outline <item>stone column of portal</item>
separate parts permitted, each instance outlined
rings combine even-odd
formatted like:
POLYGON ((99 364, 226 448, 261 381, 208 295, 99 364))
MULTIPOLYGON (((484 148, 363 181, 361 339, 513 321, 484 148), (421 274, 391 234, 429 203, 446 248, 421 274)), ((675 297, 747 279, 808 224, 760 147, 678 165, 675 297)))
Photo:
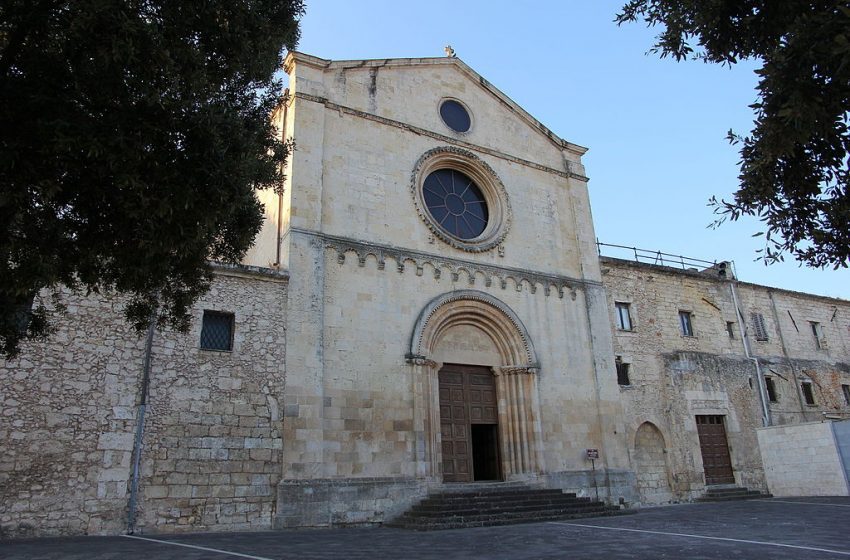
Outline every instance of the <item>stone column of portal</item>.
POLYGON ((408 361, 413 367, 413 411, 415 444, 416 476, 422 478, 433 477, 439 475, 440 447, 439 387, 438 374, 441 364, 421 356, 409 357, 408 361))
POLYGON ((493 367, 496 378, 500 432, 502 439, 503 461, 503 470, 507 478, 518 475, 538 473, 542 464, 540 441, 540 425, 537 411, 538 401, 537 397, 535 368, 526 366, 493 367))

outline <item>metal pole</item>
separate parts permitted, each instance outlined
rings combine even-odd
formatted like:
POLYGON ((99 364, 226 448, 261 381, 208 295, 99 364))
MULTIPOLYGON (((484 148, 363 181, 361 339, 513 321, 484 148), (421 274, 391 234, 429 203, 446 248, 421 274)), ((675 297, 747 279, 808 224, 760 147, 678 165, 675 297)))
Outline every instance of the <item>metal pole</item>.
POLYGON ((595 460, 591 458, 592 468, 593 477, 593 481, 595 492, 596 501, 599 502, 598 488, 596 476, 595 471, 595 460))
POLYGON ((150 375, 152 343, 156 326, 156 310, 151 317, 146 337, 140 403, 138 408, 134 447, 134 455, 132 469, 127 529, 127 533, 133 535, 135 528, 136 509, 138 494, 138 488, 143 439, 145 416, 150 375))

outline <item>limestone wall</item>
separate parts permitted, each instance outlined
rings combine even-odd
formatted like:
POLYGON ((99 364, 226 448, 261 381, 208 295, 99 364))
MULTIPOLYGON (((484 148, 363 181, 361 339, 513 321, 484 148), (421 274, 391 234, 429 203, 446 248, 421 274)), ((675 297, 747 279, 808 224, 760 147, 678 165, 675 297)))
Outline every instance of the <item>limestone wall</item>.
MULTIPOLYGON (((583 457, 586 447, 601 449, 600 473, 618 496, 630 492, 630 473, 618 390, 612 378, 613 360, 604 292, 602 288, 580 149, 558 139, 457 60, 390 62, 386 64, 331 62, 295 54, 286 62, 295 99, 290 115, 298 148, 292 159, 289 228, 284 234, 292 279, 289 293, 286 391, 284 411, 284 479, 280 487, 281 526, 382 521, 387 493, 373 492, 373 482, 399 488, 441 482, 436 459, 440 429, 429 415, 435 389, 421 363, 446 358, 442 355, 409 357, 413 327, 424 308, 438 296, 471 289, 494 297, 524 324, 538 360, 528 406, 535 412, 520 429, 539 434, 540 472, 582 491, 588 488, 590 463, 583 457), (511 210, 510 227, 500 244, 479 251, 459 249, 433 233, 416 206, 417 164, 425 154, 447 148, 464 150, 463 157, 497 176, 511 210), (460 99, 472 112, 473 126, 468 133, 453 133, 439 118, 439 102, 444 96, 460 99), (346 499, 352 515, 333 516, 346 499), (358 499, 339 492, 350 482, 358 499)), ((464 332, 445 335, 452 359, 491 366, 529 366, 525 363, 501 363, 483 349, 490 334, 464 332)), ((506 396, 505 410, 526 407, 517 402, 506 396)), ((392 494, 398 504, 419 494, 409 490, 407 496, 392 494)))
POLYGON ((316 59, 297 54, 289 63, 290 82, 294 97, 288 126, 298 143, 290 161, 291 203, 284 212, 284 233, 291 227, 450 256, 482 263, 599 279, 585 176, 578 156, 583 150, 569 150, 556 138, 543 133, 508 103, 492 93, 491 88, 476 81, 462 63, 444 61, 432 66, 389 65, 377 71, 380 78, 372 85, 369 67, 315 67, 316 59), (436 240, 419 216, 411 191, 415 164, 428 150, 446 145, 470 151, 491 167, 505 188, 513 216, 509 232, 500 249, 473 253, 455 250, 436 240), (460 96, 474 115, 475 126, 467 133, 453 133, 439 117, 439 99, 460 96), (371 94, 378 100, 371 110, 367 97, 371 94), (523 133, 505 132, 525 126, 523 133), (395 115, 391 122, 383 115, 395 115))
MULTIPOLYGON (((146 421, 137 526, 147 531, 171 531, 183 529, 240 529, 269 527, 275 505, 273 494, 280 472, 279 400, 283 392, 286 276, 252 271, 220 270, 211 291, 194 307, 192 328, 186 335, 170 331, 155 333, 148 409, 146 421), (234 351, 215 352, 198 349, 203 309, 235 313, 234 351)), ((121 298, 66 293, 63 298, 68 312, 57 319, 57 331, 47 342, 27 344, 19 357, 0 366, 0 439, 4 451, 0 459, 0 528, 3 536, 70 534, 116 534, 126 529, 131 460, 142 371, 144 341, 123 322, 121 298)))
POLYGON ((829 422, 810 423, 762 428, 757 429, 759 443, 769 489, 772 494, 778 497, 787 496, 848 495, 848 485, 833 433, 833 424, 829 422))

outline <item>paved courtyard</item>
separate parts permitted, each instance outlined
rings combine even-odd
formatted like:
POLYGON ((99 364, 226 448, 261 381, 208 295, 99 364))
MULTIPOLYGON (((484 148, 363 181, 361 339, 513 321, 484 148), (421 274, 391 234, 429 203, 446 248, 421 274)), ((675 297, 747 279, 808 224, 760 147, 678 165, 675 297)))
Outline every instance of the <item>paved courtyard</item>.
POLYGON ((359 559, 536 559, 553 558, 584 559, 781 559, 850 558, 850 497, 813 497, 669 506, 642 510, 636 515, 499 527, 426 532, 381 528, 295 530, 253 533, 204 533, 180 535, 147 535, 103 537, 55 538, 0 542, 0 558, 5 560, 32 559, 104 560, 109 559, 134 560, 208 560, 359 559))

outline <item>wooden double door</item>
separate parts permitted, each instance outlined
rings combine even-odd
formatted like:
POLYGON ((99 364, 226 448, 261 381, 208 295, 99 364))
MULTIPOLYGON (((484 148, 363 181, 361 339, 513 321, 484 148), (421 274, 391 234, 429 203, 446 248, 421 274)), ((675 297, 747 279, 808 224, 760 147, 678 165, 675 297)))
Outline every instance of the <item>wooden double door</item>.
POLYGON ((488 367, 450 364, 445 364, 439 372, 439 387, 443 478, 443 482, 468 482, 482 480, 501 480, 499 448, 497 398, 494 376, 488 367))
POLYGON ((721 484, 735 484, 723 415, 696 415, 696 421, 706 481, 706 485, 721 484))

